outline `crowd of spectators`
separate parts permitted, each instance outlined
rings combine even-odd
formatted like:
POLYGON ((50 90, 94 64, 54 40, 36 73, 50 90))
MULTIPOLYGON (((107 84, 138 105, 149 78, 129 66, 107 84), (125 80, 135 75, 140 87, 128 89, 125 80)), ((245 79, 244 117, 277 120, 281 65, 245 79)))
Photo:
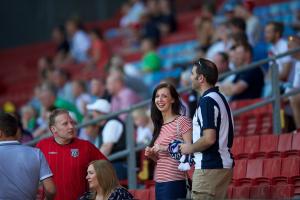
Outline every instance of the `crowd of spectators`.
MULTIPOLYGON (((177 31, 176 13, 172 1, 164 0, 127 0, 121 8, 122 12, 119 34, 123 37, 124 52, 139 51, 143 53, 142 66, 137 70, 125 65, 121 57, 113 52, 107 44, 100 30, 96 29, 86 31, 79 19, 68 19, 64 26, 53 27, 52 37, 57 47, 54 55, 41 57, 38 62, 39 83, 34 90, 34 95, 30 101, 20 109, 19 115, 24 135, 23 142, 27 142, 48 132, 48 118, 51 111, 57 108, 62 108, 70 111, 71 115, 77 123, 98 118, 103 115, 125 109, 150 97, 151 88, 143 78, 144 75, 162 72, 163 60, 156 51, 162 38, 177 31), (98 71, 90 80, 75 80, 71 77, 68 70, 73 65, 79 65, 82 71, 98 71)), ((197 36, 198 47, 192 51, 197 52, 195 59, 203 57, 213 60, 216 64, 220 73, 242 68, 256 60, 256 45, 264 40, 268 56, 277 55, 300 45, 299 36, 295 35, 287 38, 283 36, 284 28, 281 22, 271 21, 265 25, 261 24, 259 18, 252 13, 256 1, 246 0, 235 4, 225 11, 221 21, 216 18, 216 7, 208 4, 202 6, 201 13, 195 17, 194 26, 197 36)), ((267 97, 271 95, 270 63, 267 67, 263 66, 242 72, 223 79, 218 83, 221 91, 232 101, 267 97)), ((125 148, 125 123, 127 114, 123 114, 115 118, 88 126, 78 131, 79 137, 90 141, 107 156, 117 151, 125 148)), ((300 61, 299 54, 275 60, 279 68, 279 80, 284 92, 300 87, 299 75, 300 61)), ((147 144, 151 139, 152 127, 147 109, 133 111, 134 120, 137 130, 136 143, 147 144)), ((293 112, 287 112, 292 118, 293 125, 289 129, 300 128, 300 102, 299 95, 288 99, 293 112)), ((192 117, 197 103, 197 95, 194 91, 181 95, 192 117)), ((189 86, 190 67, 181 74, 179 86, 189 86)))

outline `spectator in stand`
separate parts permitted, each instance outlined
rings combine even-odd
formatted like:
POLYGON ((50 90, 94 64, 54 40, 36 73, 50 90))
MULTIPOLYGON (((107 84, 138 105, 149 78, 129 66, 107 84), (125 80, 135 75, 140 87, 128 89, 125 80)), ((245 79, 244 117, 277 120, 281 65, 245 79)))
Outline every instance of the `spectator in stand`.
POLYGON ((190 144, 192 139, 191 132, 192 131, 191 120, 180 114, 183 112, 184 108, 180 101, 180 97, 175 88, 175 87, 167 83, 162 83, 155 88, 152 96, 151 109, 151 116, 154 126, 153 138, 149 147, 146 147, 145 151, 145 155, 156 162, 155 177, 155 190, 156 200, 186 198, 186 177, 185 172, 178 170, 178 161, 177 161, 171 157, 168 151, 168 146, 174 139, 183 140, 185 143, 190 144))
MULTIPOLYGON (((125 129, 124 125, 121 120, 116 117, 117 118, 113 118, 106 120, 104 120, 100 121, 99 126, 100 126, 99 131, 102 138, 100 146, 101 153, 102 151, 104 155, 108 156, 111 154, 124 149, 125 148, 125 129)), ((87 110, 91 112, 92 112, 93 119, 96 119, 100 117, 108 114, 111 113, 111 105, 107 100, 103 99, 99 99, 94 102, 95 103, 89 104, 87 106, 87 110)))
POLYGON ((91 44, 90 38, 88 36, 82 29, 80 21, 77 19, 69 19, 66 23, 66 29, 68 36, 70 44, 70 55, 69 60, 73 60, 78 63, 80 63, 88 61, 88 49, 90 48, 91 44))
MULTIPOLYGON (((293 116, 296 128, 299 129, 300 129, 300 94, 296 94, 298 95, 292 96, 289 98, 291 107, 292 108, 293 116)), ((294 61, 295 70, 294 71, 294 77, 292 87, 292 88, 288 90, 299 89, 300 89, 300 52, 293 54, 292 57, 294 61)), ((291 49, 298 48, 300 45, 300 37, 298 36, 290 36, 288 39, 288 49, 291 50, 291 49)))
POLYGON ((158 21, 158 25, 160 32, 162 36, 166 36, 170 33, 172 33, 176 31, 177 29, 177 23, 175 15, 173 11, 172 10, 170 3, 171 3, 170 0, 159 0, 158 5, 160 13, 160 15, 158 21))
POLYGON ((48 123, 50 114, 55 108, 55 106, 51 106, 47 108, 43 107, 42 108, 40 112, 40 114, 38 118, 37 119, 37 128, 32 132, 32 136, 35 138, 39 137, 48 133, 48 123))
POLYGON ((152 129, 150 123, 150 118, 147 114, 147 110, 143 108, 139 109, 137 109, 132 112, 132 114, 135 126, 136 126, 136 135, 137 133, 136 139, 136 143, 139 144, 143 144, 148 145, 152 139, 152 129))
MULTIPOLYGON (((220 90, 226 95, 231 97, 231 101, 245 99, 250 99, 257 98, 261 97, 262 93, 262 89, 264 85, 264 75, 262 70, 259 66, 258 68, 251 69, 238 73, 235 77, 232 82, 226 82, 220 85, 220 90)), ((235 53, 233 62, 237 68, 244 67, 252 62, 252 46, 248 43, 242 43, 235 47, 234 53, 235 53)))
POLYGON ((37 194, 39 183, 40 181, 42 183, 45 193, 46 199, 49 200, 54 199, 55 193, 55 186, 52 179, 53 175, 45 158, 41 151, 38 149, 27 146, 24 146, 19 143, 17 138, 18 122, 14 117, 6 113, 0 113, 0 175, 1 179, 0 184, 0 199, 22 199, 26 200, 35 199, 37 194))
MULTIPOLYGON (((188 91, 181 94, 182 100, 187 104, 189 112, 189 117, 192 118, 194 114, 197 107, 198 95, 196 91, 194 90, 188 90, 188 91)), ((180 80, 180 85, 183 89, 184 88, 190 87, 191 81, 190 82, 190 77, 191 73, 189 69, 188 69, 181 73, 180 80)))
POLYGON ((197 36, 198 41, 200 46, 199 47, 202 53, 202 56, 206 54, 207 51, 213 42, 213 37, 215 29, 214 28, 213 24, 212 19, 204 18, 196 18, 194 24, 196 28, 197 36))
MULTIPOLYGON (((161 35, 157 24, 157 19, 152 15, 154 15, 152 12, 151 14, 149 10, 148 11, 142 14, 140 21, 140 27, 141 25, 140 34, 140 38, 148 38, 152 39, 155 45, 158 45, 160 42, 161 35)), ((152 1, 154 0, 150 0, 152 1)))
MULTIPOLYGON (((114 112, 126 109, 131 106, 139 102, 141 99, 134 91, 126 86, 124 80, 124 74, 118 71, 115 71, 110 73, 111 74, 107 77, 106 86, 108 91, 111 96, 111 111, 114 112)), ((119 116, 121 120, 125 121, 128 114, 124 113, 119 116)))
POLYGON ((254 15, 252 13, 253 10, 255 5, 254 0, 245 0, 244 3, 238 3, 235 7, 235 16, 238 17, 243 18, 246 23, 246 31, 249 41, 249 43, 253 46, 255 46, 259 41, 261 36, 262 30, 262 26, 261 26, 258 18, 254 15))
POLYGON ((32 106, 30 105, 25 105, 21 107, 21 113, 20 111, 21 117, 21 122, 23 129, 31 133, 37 128, 36 119, 36 112, 32 106))
POLYGON ((160 71, 161 65, 161 60, 159 56, 156 52, 156 47, 154 41, 149 38, 146 38, 142 40, 141 45, 141 49, 143 53, 142 64, 142 68, 143 72, 148 73, 152 73, 158 71, 160 71))
POLYGON ((70 48, 70 44, 69 44, 64 26, 60 25, 53 28, 52 33, 52 39, 53 41, 56 45, 56 51, 54 57, 54 61, 53 61, 55 66, 61 66, 65 61, 69 53, 70 48))
POLYGON ((45 110, 52 110, 52 108, 62 108, 67 110, 71 112, 76 116, 76 120, 77 122, 81 122, 82 118, 82 116, 78 110, 77 109, 75 105, 56 96, 55 89, 52 85, 45 84, 41 87, 40 96, 41 97, 39 97, 42 104, 42 108, 45 110))
MULTIPOLYGON (((91 124, 84 127, 80 129, 79 134, 79 138, 85 140, 89 141, 90 142, 95 145, 98 149, 100 149, 102 141, 102 136, 99 132, 100 128, 100 126, 97 122, 96 124, 91 124)), ((94 119, 92 115, 93 114, 87 114, 83 120, 84 123, 90 121, 94 119)))
POLYGON ((67 110, 57 109, 52 112, 49 118, 49 128, 53 135, 54 136, 40 141, 37 146, 44 154, 54 175, 54 181, 57 188, 57 192, 56 199, 59 200, 61 199, 76 200, 87 190, 87 185, 85 182, 85 174, 89 163, 94 160, 103 159, 107 158, 93 145, 89 142, 76 138, 76 133, 73 119, 72 119, 67 110))
POLYGON ((33 95, 31 99, 29 100, 28 105, 32 106, 35 110, 37 114, 38 112, 39 114, 41 107, 40 97, 39 99, 41 89, 40 85, 36 85, 33 90, 33 95))
POLYGON ((143 13, 144 13, 145 9, 144 4, 139 0, 130 0, 129 2, 125 2, 122 7, 123 15, 120 21, 120 26, 123 28, 129 27, 131 25, 139 23, 140 18, 143 13))
POLYGON ((101 78, 93 78, 90 82, 90 92, 92 96, 92 102, 96 101, 98 99, 105 99, 110 102, 111 97, 108 92, 105 85, 105 80, 101 78))
POLYGON ((91 191, 85 194, 78 200, 95 200, 99 199, 108 200, 133 200, 133 196, 125 188, 121 186, 119 182, 115 171, 112 165, 108 161, 102 160, 98 160, 91 162, 88 167, 86 179, 87 179, 91 191))
POLYGON ((206 56, 207 59, 212 60, 214 55, 219 52, 228 52, 232 45, 232 41, 230 37, 230 31, 227 23, 221 23, 217 28, 216 33, 215 31, 216 37, 215 35, 216 42, 215 42, 211 45, 207 51, 206 56))
POLYGON ((105 41, 99 29, 94 29, 89 32, 89 35, 91 39, 91 47, 89 51, 89 55, 90 55, 87 65, 87 67, 91 69, 95 69, 95 67, 101 72, 102 76, 104 76, 106 71, 107 66, 109 62, 111 55, 110 49, 106 42, 105 41))
MULTIPOLYGON (((283 38, 284 25, 282 23, 276 22, 271 22, 266 25, 265 30, 265 40, 269 43, 270 43, 269 51, 268 52, 269 56, 274 56, 279 54, 284 53, 288 50, 287 42, 288 41, 283 38)), ((293 76, 290 72, 292 67, 291 57, 290 56, 286 56, 276 60, 277 63, 279 68, 279 78, 281 81, 285 81, 289 80, 290 77, 293 76)))
POLYGON ((221 74, 229 70, 230 70, 229 67, 229 57, 227 53, 223 52, 219 52, 214 55, 212 60, 216 65, 218 69, 218 73, 221 74))
POLYGON ((229 28, 231 30, 229 30, 231 34, 244 33, 246 32, 246 23, 244 19, 239 17, 235 17, 233 18, 228 22, 229 28))
MULTIPOLYGON (((99 125, 99 134, 101 135, 100 140, 100 149, 103 154, 107 156, 122 150, 126 149, 126 132, 125 125, 118 117, 114 117, 109 119, 100 121, 98 125, 99 125)), ((88 111, 92 112, 93 119, 97 119, 100 117, 111 113, 111 104, 107 100, 103 99, 98 99, 92 104, 87 105, 88 111)), ((117 172, 118 178, 122 180, 127 178, 126 174, 127 176, 124 159, 118 159, 113 162, 114 167, 115 167, 117 172)))
POLYGON ((42 56, 44 57, 39 58, 38 62, 37 66, 38 64, 39 81, 40 83, 50 81, 52 77, 52 74, 55 68, 53 65, 53 61, 50 57, 46 56, 42 56))
POLYGON ((72 82, 73 95, 75 98, 75 104, 77 109, 83 116, 87 114, 86 105, 90 103, 91 103, 92 99, 90 95, 87 92, 86 85, 85 81, 81 80, 76 80, 72 82))
POLYGON ((70 80, 70 76, 65 70, 61 69, 55 69, 52 74, 50 82, 51 83, 56 87, 57 96, 62 99, 69 102, 74 103, 74 98, 72 90, 72 83, 70 80))

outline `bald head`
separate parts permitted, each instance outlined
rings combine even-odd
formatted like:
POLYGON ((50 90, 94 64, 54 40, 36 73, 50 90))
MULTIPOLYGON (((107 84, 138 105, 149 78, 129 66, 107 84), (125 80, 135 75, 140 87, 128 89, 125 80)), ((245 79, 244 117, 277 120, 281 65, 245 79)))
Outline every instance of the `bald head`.
POLYGON ((118 71, 114 71, 110 73, 110 74, 107 78, 106 82, 106 86, 108 91, 111 95, 116 95, 124 86, 124 74, 122 72, 118 71))

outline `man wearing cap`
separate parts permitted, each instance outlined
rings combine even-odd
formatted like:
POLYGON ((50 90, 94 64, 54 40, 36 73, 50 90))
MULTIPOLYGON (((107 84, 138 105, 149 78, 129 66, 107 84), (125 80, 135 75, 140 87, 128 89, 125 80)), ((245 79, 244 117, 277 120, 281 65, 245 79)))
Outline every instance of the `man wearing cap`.
MULTIPOLYGON (((102 139, 100 148, 101 152, 108 156, 114 153, 125 149, 126 145, 126 141, 125 126, 121 120, 117 117, 113 117, 106 120, 103 120, 99 122, 99 127, 100 125, 99 132, 102 137, 99 139, 102 139)), ((103 99, 98 99, 92 104, 88 104, 87 106, 87 110, 92 112, 93 118, 96 119, 111 112, 111 105, 107 100, 103 99)), ((116 168, 117 174, 119 179, 121 179, 126 178, 120 174, 122 170, 118 170, 118 166, 123 164, 122 159, 117 161, 112 162, 116 168), (121 161, 122 163, 118 162, 121 161)))
POLYGON ((49 118, 49 125, 50 131, 53 133, 53 137, 47 138, 41 141, 36 146, 41 149, 45 156, 54 175, 54 181, 57 187, 57 191, 56 200, 76 200, 88 190, 88 186, 85 178, 88 165, 92 160, 106 159, 106 157, 93 145, 89 142, 76 138, 76 133, 73 119, 72 119, 67 110, 57 109, 52 111, 49 118))
MULTIPOLYGON (((125 134, 122 133, 126 130, 125 129, 124 125, 121 120, 118 119, 118 117, 114 117, 116 118, 111 118, 107 120, 100 121, 100 129, 99 131, 102 136, 102 144, 100 147, 101 152, 107 156, 115 152, 125 149, 125 134)), ((111 112, 111 105, 107 100, 103 99, 98 99, 92 104, 88 104, 87 107, 88 111, 92 111, 93 118, 95 119, 107 114, 111 112)))

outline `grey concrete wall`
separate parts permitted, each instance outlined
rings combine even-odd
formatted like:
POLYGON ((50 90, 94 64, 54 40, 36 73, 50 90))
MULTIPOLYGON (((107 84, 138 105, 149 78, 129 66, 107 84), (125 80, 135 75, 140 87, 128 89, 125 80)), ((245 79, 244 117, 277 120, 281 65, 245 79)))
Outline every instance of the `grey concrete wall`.
POLYGON ((107 19, 113 16, 121 4, 125 0, 5 0, 0 3, 0 49, 11 47, 49 40, 52 28, 57 25, 62 24, 71 16, 80 16, 83 21, 94 21, 107 19))

